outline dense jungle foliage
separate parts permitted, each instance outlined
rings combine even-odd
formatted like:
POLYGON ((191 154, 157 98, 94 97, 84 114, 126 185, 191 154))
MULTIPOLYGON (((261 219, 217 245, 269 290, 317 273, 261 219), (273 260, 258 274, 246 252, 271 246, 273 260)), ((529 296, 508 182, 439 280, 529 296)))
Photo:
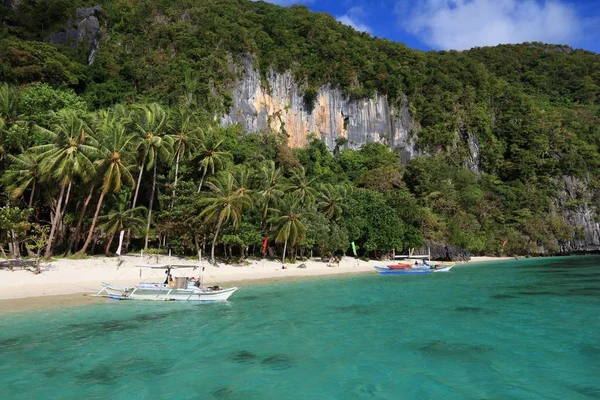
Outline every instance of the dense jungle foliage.
MULTIPOLYGON (((14 256, 26 253, 76 252, 80 254, 115 251, 119 232, 125 231, 127 249, 158 248, 193 254, 201 248, 231 259, 260 254, 263 238, 270 237, 269 255, 293 257, 347 253, 353 240, 362 256, 378 257, 421 245, 424 239, 450 243, 480 254, 558 252, 561 243, 583 235, 566 223, 554 200, 565 176, 580 178, 592 189, 597 187, 600 174, 600 56, 591 52, 537 43, 480 48, 462 52, 423 52, 358 32, 335 21, 334 17, 299 6, 284 8, 265 3, 242 0, 43 0, 23 0, 17 8, 0 1, 0 169, 1 180, 0 245, 14 256), (366 98, 382 92, 396 105, 407 103, 419 129, 413 132, 422 155, 402 165, 397 152, 375 143, 354 151, 342 142, 331 152, 317 139, 303 149, 288 149, 284 132, 243 132, 238 127, 216 127, 214 116, 226 111, 231 104, 231 85, 239 75, 234 65, 249 55, 265 79, 270 68, 279 71, 290 70, 303 87, 306 104, 313 104, 318 87, 330 83, 352 98, 366 98), (49 34, 64 30, 78 7, 100 4, 101 44, 91 64, 85 42, 74 48, 48 43, 49 34), (479 165, 473 165, 468 141, 479 142, 479 165)), ((566 206, 575 208, 588 199, 583 197, 566 206)))

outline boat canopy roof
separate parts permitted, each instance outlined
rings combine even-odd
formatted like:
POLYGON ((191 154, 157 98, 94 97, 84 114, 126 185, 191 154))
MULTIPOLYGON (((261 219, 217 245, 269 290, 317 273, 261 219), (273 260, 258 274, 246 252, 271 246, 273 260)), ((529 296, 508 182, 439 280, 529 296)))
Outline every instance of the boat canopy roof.
POLYGON ((167 264, 144 264, 142 265, 141 265, 136 266, 142 268, 159 269, 179 269, 190 268, 195 269, 199 267, 196 265, 189 265, 167 264))

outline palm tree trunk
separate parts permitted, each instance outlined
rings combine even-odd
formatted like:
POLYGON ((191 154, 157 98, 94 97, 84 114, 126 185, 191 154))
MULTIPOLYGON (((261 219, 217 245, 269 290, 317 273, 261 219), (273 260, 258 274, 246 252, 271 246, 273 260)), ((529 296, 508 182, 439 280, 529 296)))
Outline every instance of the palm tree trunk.
POLYGON ((51 230, 49 235, 45 253, 45 257, 48 258, 52 255, 52 249, 53 241, 59 219, 61 218, 60 211, 62 207, 62 202, 66 184, 64 182, 61 186, 58 203, 57 204, 55 216, 52 222, 51 230))
POLYGON ((142 178, 144 167, 148 152, 146 152, 140 165, 140 173, 139 173, 133 200, 131 209, 135 208, 136 205, 142 178))
POLYGON ((105 248, 105 254, 106 256, 110 256, 110 247, 113 241, 116 231, 113 231, 110 235, 105 248))
POLYGON ((20 258, 20 247, 19 243, 16 239, 16 235, 14 231, 14 230, 11 229, 10 233, 11 235, 13 251, 13 258, 18 259, 20 258))
POLYGON ((221 217, 220 215, 215 234, 212 244, 211 249, 211 263, 216 266, 215 257, 215 246, 217 242, 221 227, 222 225, 223 219, 222 215, 221 217))
POLYGON ((176 196, 176 188, 178 180, 178 174, 180 158, 180 152, 178 152, 177 155, 176 160, 175 173, 175 177, 173 186, 173 190, 171 204, 171 209, 173 206, 174 200, 176 196))
POLYGON ((68 187, 62 211, 61 210, 61 215, 64 215, 70 199, 70 195, 72 184, 72 182, 70 182, 68 187))
POLYGON ((99 214, 103 201, 103 199, 105 195, 104 191, 102 191, 99 199, 92 223, 85 242, 83 246, 77 253, 78 254, 82 254, 86 252, 89 245, 92 239, 97 221, 99 214))
POLYGON ((202 176, 198 189, 197 193, 198 192, 199 193, 201 192, 201 188, 207 172, 207 170, 205 169, 202 176))
POLYGON ((29 204, 28 202, 28 207, 31 208, 33 204, 33 202, 35 191, 36 186, 35 185, 35 179, 33 182, 32 190, 30 195, 29 204))
MULTIPOLYGON (((60 215, 61 215, 61 217, 65 215, 68 204, 70 200, 70 196, 72 185, 72 181, 70 181, 68 186, 63 205, 60 215)), ((57 228, 57 233, 56 238, 59 245, 63 242, 64 236, 64 229, 63 222, 62 218, 61 218, 58 223, 57 228)))
POLYGON ((285 259, 287 247, 287 244, 289 236, 287 236, 285 242, 284 246, 283 255, 282 264, 285 264, 285 259))
POLYGON ((197 254, 200 258, 200 248, 197 235, 194 234, 194 241, 196 252, 196 256, 197 254))
POLYGON ((85 199, 75 231, 70 240, 68 248, 69 254, 73 249, 75 245, 79 238, 81 228, 86 211, 93 196, 94 186, 92 186, 86 199, 85 199))
POLYGON ((150 199, 148 215, 146 232, 144 250, 148 250, 149 232, 150 227, 152 212, 153 204, 156 182, 157 165, 157 161, 156 159, 154 163, 153 174, 153 179, 151 195, 150 199))
MULTIPOLYGON (((148 154, 147 150, 140 165, 140 171, 138 177, 135 191, 134 196, 132 203, 131 209, 135 208, 136 207, 138 195, 144 168, 145 162, 148 154)), ((128 253, 127 252, 129 246, 131 233, 131 229, 128 229, 127 232, 124 248, 124 253, 128 253)))

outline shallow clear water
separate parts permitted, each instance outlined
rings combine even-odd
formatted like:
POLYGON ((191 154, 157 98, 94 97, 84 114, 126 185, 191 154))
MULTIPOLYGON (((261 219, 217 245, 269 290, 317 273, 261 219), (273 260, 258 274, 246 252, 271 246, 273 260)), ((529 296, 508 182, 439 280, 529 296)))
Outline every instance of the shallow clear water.
POLYGON ((384 276, 370 275, 319 279, 243 287, 227 303, 198 305, 177 303, 117 302, 57 310, 0 316, 0 399, 408 399, 599 399, 600 395, 600 262, 599 256, 525 260, 457 267, 450 272, 427 275, 384 276))

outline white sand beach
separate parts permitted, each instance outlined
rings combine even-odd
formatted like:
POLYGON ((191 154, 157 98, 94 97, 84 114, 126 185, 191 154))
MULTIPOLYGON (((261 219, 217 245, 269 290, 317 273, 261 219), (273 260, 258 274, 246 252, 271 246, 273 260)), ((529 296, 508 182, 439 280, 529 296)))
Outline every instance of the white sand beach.
MULTIPOLYGON (((179 269, 171 271, 173 276, 199 277, 204 266, 203 280, 206 285, 217 284, 223 286, 241 286, 253 283, 274 280, 324 276, 342 274, 373 272, 374 266, 393 263, 389 261, 362 261, 347 257, 340 262, 339 266, 329 267, 326 263, 314 260, 289 264, 283 270, 281 262, 272 260, 249 260, 245 265, 234 265, 222 264, 217 267, 210 265, 206 259, 200 262, 189 259, 163 256, 152 256, 144 257, 129 255, 118 258, 109 258, 101 256, 79 260, 69 259, 59 259, 42 264, 42 273, 36 275, 26 270, 0 270, 0 312, 15 309, 22 309, 59 306, 71 303, 90 302, 83 297, 98 292, 103 281, 123 285, 136 284, 141 281, 152 282, 161 282, 165 280, 164 270, 138 268, 137 265, 153 263, 200 266, 196 269, 179 269), (307 268, 297 268, 304 263, 307 268)), ((473 257, 468 264, 485 261, 495 261, 513 258, 485 257, 473 257)))

